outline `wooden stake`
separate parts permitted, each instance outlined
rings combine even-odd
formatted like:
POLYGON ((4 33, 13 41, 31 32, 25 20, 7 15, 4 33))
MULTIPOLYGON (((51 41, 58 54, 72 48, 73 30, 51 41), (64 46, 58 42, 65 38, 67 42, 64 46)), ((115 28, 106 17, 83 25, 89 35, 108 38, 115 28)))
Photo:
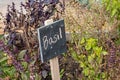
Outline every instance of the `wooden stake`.
MULTIPOLYGON (((58 57, 54 57, 56 58, 50 59, 50 65, 52 77, 52 80, 60 80, 59 67, 58 57)), ((50 19, 45 21, 45 25, 51 24, 53 21, 53 19, 50 19)))
POLYGON ((52 76, 52 80, 60 80, 59 68, 58 57, 54 57, 56 58, 50 59, 50 64, 52 76))

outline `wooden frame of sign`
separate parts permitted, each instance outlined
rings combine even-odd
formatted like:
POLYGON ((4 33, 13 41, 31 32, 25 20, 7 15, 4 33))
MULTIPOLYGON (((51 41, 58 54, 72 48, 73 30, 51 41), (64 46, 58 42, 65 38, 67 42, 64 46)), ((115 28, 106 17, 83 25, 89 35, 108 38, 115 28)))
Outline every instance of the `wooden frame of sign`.
POLYGON ((59 65, 57 56, 67 51, 66 46, 66 38, 65 31, 64 20, 60 20, 53 22, 53 21, 51 18, 50 20, 46 20, 45 22, 45 26, 43 26, 37 29, 38 33, 39 44, 40 48, 40 53, 42 62, 44 62, 48 60, 50 60, 51 71, 52 75, 52 80, 60 80, 59 69, 59 65))

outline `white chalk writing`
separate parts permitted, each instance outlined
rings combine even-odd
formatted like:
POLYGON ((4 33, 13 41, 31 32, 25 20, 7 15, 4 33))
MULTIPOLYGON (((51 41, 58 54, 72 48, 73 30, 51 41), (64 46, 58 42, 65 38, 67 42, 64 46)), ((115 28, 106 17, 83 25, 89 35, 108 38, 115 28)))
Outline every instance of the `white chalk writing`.
POLYGON ((47 46, 52 46, 50 45, 57 43, 58 40, 59 42, 60 38, 61 40, 63 36, 62 35, 62 31, 60 27, 59 29, 59 33, 57 34, 53 34, 55 35, 51 36, 48 38, 49 37, 45 35, 42 40, 43 40, 43 45, 45 50, 49 47, 47 46))

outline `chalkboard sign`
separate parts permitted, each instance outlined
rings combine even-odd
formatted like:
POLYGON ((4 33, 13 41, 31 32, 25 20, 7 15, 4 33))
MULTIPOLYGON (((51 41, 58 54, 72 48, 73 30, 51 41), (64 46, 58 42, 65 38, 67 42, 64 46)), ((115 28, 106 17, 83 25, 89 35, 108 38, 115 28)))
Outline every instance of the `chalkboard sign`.
POLYGON ((64 20, 59 20, 55 22, 54 22, 51 24, 44 26, 43 26, 39 28, 38 29, 38 35, 40 50, 41 58, 42 62, 46 61, 59 55, 60 54, 64 53, 64 51, 65 53, 67 49, 66 48, 66 40, 65 31, 64 20))

